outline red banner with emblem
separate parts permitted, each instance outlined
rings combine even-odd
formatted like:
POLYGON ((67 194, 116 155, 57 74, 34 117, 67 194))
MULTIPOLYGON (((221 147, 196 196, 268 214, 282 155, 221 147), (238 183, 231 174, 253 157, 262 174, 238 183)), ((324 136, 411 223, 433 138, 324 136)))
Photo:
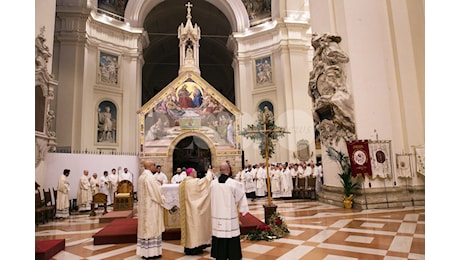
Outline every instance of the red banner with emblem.
POLYGON ((372 177, 372 173, 370 160, 369 147, 368 140, 358 140, 354 141, 346 141, 349 156, 351 164, 352 174, 354 177, 360 174, 364 177, 366 174, 372 177))

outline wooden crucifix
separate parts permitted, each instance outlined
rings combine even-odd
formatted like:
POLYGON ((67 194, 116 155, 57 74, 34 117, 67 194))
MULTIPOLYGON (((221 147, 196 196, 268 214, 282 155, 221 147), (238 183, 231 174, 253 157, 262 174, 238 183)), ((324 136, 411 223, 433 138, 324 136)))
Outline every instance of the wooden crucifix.
POLYGON ((289 133, 282 128, 275 126, 273 114, 266 106, 265 110, 261 110, 258 117, 258 125, 248 125, 240 134, 250 139, 254 140, 256 139, 261 140, 260 143, 259 148, 261 151, 261 156, 266 160, 265 164, 266 168, 267 185, 268 197, 268 205, 272 205, 271 196, 271 184, 269 170, 269 159, 274 152, 273 147, 273 140, 277 140, 279 137, 283 137, 284 135, 289 133))

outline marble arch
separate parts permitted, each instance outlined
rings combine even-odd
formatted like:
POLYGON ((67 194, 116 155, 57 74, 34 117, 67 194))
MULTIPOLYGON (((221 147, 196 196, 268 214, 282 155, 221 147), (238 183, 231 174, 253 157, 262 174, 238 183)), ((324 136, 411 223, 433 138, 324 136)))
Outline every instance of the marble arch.
MULTIPOLYGON (((218 0, 208 0, 208 2, 212 4, 222 11, 229 21, 233 32, 244 32, 250 26, 249 19, 247 12, 241 0, 230 0, 226 1, 218 0)), ((125 12, 125 21, 130 23, 131 26, 136 27, 142 27, 145 19, 150 11, 164 0, 143 0, 139 1, 128 1, 128 3, 125 12)), ((193 4, 193 1, 190 2, 193 4)))

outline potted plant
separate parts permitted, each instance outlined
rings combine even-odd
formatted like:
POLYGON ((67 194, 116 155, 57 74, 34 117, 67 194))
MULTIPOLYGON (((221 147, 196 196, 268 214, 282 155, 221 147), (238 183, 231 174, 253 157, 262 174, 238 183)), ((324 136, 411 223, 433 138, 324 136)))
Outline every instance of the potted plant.
POLYGON ((344 190, 343 189, 344 194, 343 201, 345 208, 351 208, 353 200, 353 191, 359 187, 359 182, 355 181, 352 175, 351 166, 350 162, 349 157, 340 151, 338 151, 332 147, 328 147, 327 151, 328 157, 338 162, 342 171, 341 173, 338 173, 344 190))

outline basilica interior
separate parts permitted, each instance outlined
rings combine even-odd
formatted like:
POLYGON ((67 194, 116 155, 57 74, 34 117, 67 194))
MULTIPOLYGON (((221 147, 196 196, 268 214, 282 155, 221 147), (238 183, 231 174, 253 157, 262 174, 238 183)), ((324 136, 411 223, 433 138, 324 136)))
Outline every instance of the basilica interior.
MULTIPOLYGON (((163 168, 169 179, 177 167, 195 167, 199 173, 226 160, 236 171, 248 163, 322 163, 324 182, 316 200, 282 200, 276 202, 293 231, 288 237, 269 242, 243 241, 243 259, 425 259, 425 1, 413 0, 394 1, 254 0, 165 0, 59 0, 43 1, 35 0, 35 182, 46 189, 55 187, 63 169, 71 169, 70 182, 76 188, 83 169, 101 176, 104 170, 127 168, 137 177, 143 170, 142 161, 150 158, 163 168), (338 173, 349 171, 358 184, 352 210, 343 208, 343 187, 338 173), (248 135, 247 129, 258 130, 256 135, 248 135), (285 135, 272 134, 281 128, 285 135)), ((51 221, 35 227, 35 240, 66 238, 66 248, 53 259, 135 259, 135 245, 93 246, 90 235, 104 226, 94 217, 73 213, 69 219, 51 221)), ((165 241, 163 259, 208 259, 210 253, 194 258, 183 256, 178 241, 165 241)), ((262 200, 250 203, 251 213, 259 218, 263 217, 262 200)), ((75 200, 77 189, 72 187, 69 198, 75 200)), ((134 178, 134 191, 138 181, 134 178)))

